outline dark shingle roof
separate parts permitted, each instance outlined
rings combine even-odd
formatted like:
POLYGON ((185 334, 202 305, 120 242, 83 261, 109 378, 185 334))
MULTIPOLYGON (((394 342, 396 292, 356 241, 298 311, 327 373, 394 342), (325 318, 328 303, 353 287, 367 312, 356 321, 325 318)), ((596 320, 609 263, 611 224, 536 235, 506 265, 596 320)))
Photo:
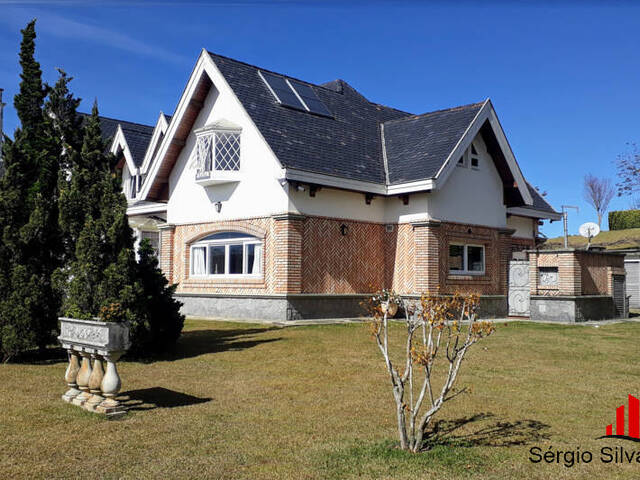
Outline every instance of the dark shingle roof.
MULTIPOLYGON (((147 148, 150 142, 155 127, 146 125, 106 117, 100 116, 100 124, 103 140, 110 142, 116 134, 118 125, 121 125, 124 135, 135 165, 138 167, 142 165, 147 148)), ((88 116, 88 114, 83 113, 80 115, 88 116)))
POLYGON ((389 120, 406 117, 408 113, 371 103, 343 80, 336 80, 322 86, 309 84, 319 98, 333 114, 333 118, 327 118, 288 108, 279 105, 259 75, 259 68, 229 58, 210 53, 211 57, 283 166, 312 172, 338 176, 355 180, 384 184, 386 180, 382 155, 379 124, 389 120))
POLYGON ((553 213, 558 213, 553 208, 544 198, 538 191, 527 182, 527 186, 533 200, 533 204, 530 206, 525 206, 525 208, 530 208, 542 211, 553 213))
POLYGON ((481 108, 483 103, 473 104, 390 121, 384 124, 384 137, 389 173, 389 183, 394 184, 425 179, 434 177, 481 108))

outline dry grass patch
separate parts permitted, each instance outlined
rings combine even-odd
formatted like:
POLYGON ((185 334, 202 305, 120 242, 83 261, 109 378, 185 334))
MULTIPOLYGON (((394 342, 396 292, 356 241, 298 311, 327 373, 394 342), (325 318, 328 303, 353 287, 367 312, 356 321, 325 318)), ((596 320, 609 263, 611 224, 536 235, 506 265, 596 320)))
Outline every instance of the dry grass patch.
MULTIPOLYGON (((614 408, 625 402, 627 393, 639 393, 638 338, 640 323, 623 323, 598 328, 526 324, 500 325, 496 333, 471 351, 462 370, 459 386, 472 386, 472 393, 459 396, 444 408, 429 452, 414 456, 393 448, 396 437, 393 403, 379 355, 364 325, 339 325, 277 328, 255 325, 189 320, 176 351, 153 363, 121 362, 124 393, 132 410, 122 421, 108 421, 61 402, 65 364, 62 359, 36 364, 0 365, 0 478, 245 478, 249 479, 430 478, 639 478, 640 465, 603 465, 599 461, 567 468, 560 465, 534 465, 527 460, 530 446, 599 451, 601 446, 616 442, 595 440, 614 419, 614 408)), ((640 449, 638 445, 621 442, 628 449, 640 449)))

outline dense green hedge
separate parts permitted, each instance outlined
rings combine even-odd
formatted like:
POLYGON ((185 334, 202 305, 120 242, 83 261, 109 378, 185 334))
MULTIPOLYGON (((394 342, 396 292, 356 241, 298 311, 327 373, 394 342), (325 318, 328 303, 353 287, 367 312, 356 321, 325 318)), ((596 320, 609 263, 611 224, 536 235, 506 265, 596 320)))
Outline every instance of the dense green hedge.
POLYGON ((609 230, 621 230, 633 228, 640 228, 640 210, 627 210, 623 211, 611 211, 608 216, 609 230))

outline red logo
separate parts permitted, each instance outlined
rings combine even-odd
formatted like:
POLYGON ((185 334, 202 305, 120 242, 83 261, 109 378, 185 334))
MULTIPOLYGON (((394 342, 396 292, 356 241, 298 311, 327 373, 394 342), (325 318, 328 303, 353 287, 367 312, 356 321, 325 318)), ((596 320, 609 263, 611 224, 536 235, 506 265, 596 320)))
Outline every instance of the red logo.
POLYGON ((616 438, 630 440, 636 442, 640 442, 640 400, 632 395, 628 395, 628 424, 627 435, 625 435, 625 407, 623 404, 616 409, 615 435, 613 429, 613 424, 606 425, 606 434, 597 438, 616 438))

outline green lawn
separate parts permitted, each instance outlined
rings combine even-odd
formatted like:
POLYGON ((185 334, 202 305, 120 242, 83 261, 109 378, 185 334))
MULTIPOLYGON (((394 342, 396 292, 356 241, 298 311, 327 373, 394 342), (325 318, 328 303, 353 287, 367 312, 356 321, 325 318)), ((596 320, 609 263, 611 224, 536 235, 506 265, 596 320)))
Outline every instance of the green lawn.
MULTIPOLYGON (((629 229, 609 231, 603 231, 592 239, 592 246, 601 247, 608 249, 618 249, 635 248, 640 247, 640 228, 629 229)), ((568 238, 569 247, 574 248, 584 248, 587 244, 587 238, 577 235, 570 235, 568 238)), ((550 249, 564 248, 564 237, 555 237, 545 241, 541 248, 550 249)))
POLYGON ((0 365, 0 478, 131 478, 328 479, 357 478, 385 479, 522 478, 640 478, 640 465, 603 465, 597 457, 601 446, 622 445, 629 451, 640 450, 640 444, 627 441, 595 440, 615 418, 615 408, 625 402, 628 393, 640 394, 639 323, 614 324, 598 328, 520 323, 500 324, 496 333, 471 351, 458 386, 471 386, 471 393, 458 396, 443 409, 438 426, 439 433, 428 452, 414 456, 394 449, 395 433, 393 403, 379 354, 364 324, 278 328, 218 322, 188 321, 177 351, 169 358, 151 363, 121 362, 123 392, 132 408, 124 419, 112 422, 61 401, 65 363, 61 360, 30 364, 0 365), (590 464, 571 467, 530 463, 528 449, 537 445, 543 448, 593 450, 597 458, 590 464))

